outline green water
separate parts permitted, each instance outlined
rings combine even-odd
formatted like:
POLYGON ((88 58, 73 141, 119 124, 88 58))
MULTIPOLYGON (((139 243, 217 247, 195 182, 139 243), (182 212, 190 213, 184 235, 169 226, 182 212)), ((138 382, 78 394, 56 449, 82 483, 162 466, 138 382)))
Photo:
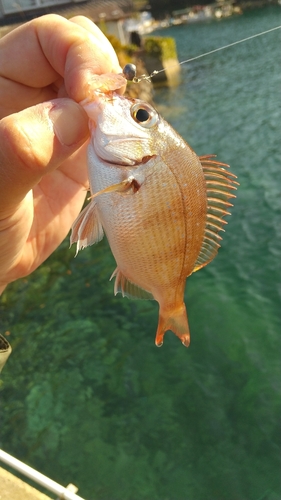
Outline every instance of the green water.
MULTIPOLYGON (((61 483, 73 482, 79 486, 79 494, 89 500, 281 500, 279 473, 280 466, 279 429, 280 405, 280 294, 280 176, 280 30, 191 63, 182 67, 182 84, 175 90, 162 89, 155 92, 155 101, 161 112, 199 154, 217 154, 220 160, 229 163, 241 184, 218 257, 206 268, 187 279, 186 300, 192 339, 188 350, 169 332, 161 349, 153 346, 158 314, 156 302, 130 301, 112 295, 113 284, 107 281, 115 265, 105 242, 82 252, 76 259, 67 242, 31 277, 10 287, 4 296, 0 308, 0 332, 9 331, 13 354, 3 372, 1 390, 1 444, 4 449, 61 483)), ((177 26, 161 32, 161 36, 174 36, 177 42, 179 59, 185 59, 281 24, 281 8, 272 7, 217 22, 188 26, 177 26)))

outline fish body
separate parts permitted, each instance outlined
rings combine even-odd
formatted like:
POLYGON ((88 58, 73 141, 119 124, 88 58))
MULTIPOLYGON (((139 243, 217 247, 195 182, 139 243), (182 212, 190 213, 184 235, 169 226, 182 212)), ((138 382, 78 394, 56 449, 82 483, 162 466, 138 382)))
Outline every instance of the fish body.
POLYGON ((91 139, 88 151, 88 164, 91 193, 91 202, 81 213, 73 225, 71 242, 77 242, 77 250, 99 241, 105 232, 117 264, 115 272, 115 294, 120 291, 123 295, 140 298, 153 298, 159 302, 159 321, 155 341, 158 346, 162 345, 165 332, 170 329, 179 337, 184 345, 189 346, 190 336, 184 298, 185 280, 191 273, 207 264, 216 255, 220 238, 218 234, 225 222, 222 217, 226 214, 225 206, 231 205, 227 199, 233 196, 231 189, 235 189, 233 175, 225 169, 225 165, 215 162, 209 157, 199 158, 193 150, 151 106, 141 101, 124 97, 112 92, 96 92, 94 98, 84 105, 90 119, 91 139))

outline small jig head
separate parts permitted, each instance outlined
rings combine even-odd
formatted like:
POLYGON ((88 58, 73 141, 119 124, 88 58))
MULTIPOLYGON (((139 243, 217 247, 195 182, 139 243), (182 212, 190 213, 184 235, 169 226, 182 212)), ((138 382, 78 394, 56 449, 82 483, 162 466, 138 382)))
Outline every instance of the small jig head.
POLYGON ((139 77, 136 77, 136 66, 133 64, 129 63, 124 66, 123 71, 123 75, 128 81, 132 81, 134 83, 139 83, 144 80, 148 81, 150 82, 152 77, 159 73, 159 71, 155 70, 149 75, 144 75, 144 74, 139 77))
POLYGON ((134 80, 136 77, 136 66, 133 64, 129 64, 131 63, 127 64, 126 64, 123 69, 123 74, 125 78, 129 81, 134 81, 134 80))

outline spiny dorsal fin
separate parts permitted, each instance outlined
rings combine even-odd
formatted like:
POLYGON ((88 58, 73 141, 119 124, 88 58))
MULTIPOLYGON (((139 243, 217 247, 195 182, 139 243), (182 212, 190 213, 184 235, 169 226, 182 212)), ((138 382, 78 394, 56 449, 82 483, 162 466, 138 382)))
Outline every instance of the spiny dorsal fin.
POLYGON ((117 267, 111 276, 110 280, 115 276, 114 293, 115 296, 119 292, 125 297, 136 299, 141 299, 152 300, 154 299, 153 295, 149 292, 141 288, 135 284, 129 281, 117 267))
POLYGON ((194 267, 193 273, 206 265, 215 257, 220 246, 219 241, 223 238, 217 233, 224 231, 223 226, 228 223, 222 218, 230 213, 225 208, 233 206, 228 200, 236 197, 232 191, 237 189, 238 182, 235 181, 236 176, 226 169, 230 166, 213 160, 214 155, 204 156, 199 157, 203 170, 206 182, 207 198, 207 213, 205 231, 204 237, 201 249, 194 267))

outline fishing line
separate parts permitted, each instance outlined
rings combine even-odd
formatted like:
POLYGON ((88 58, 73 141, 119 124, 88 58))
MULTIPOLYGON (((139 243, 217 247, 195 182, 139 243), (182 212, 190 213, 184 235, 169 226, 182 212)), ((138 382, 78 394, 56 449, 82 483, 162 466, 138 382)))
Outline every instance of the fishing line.
MULTIPOLYGON (((202 54, 185 60, 180 62, 179 65, 185 64, 198 59, 217 52, 247 41, 263 35, 272 32, 281 28, 281 25, 262 32, 245 38, 226 45, 212 50, 202 54)), ((144 80, 151 81, 151 77, 152 78, 166 69, 155 70, 149 75, 142 75, 139 77, 133 76, 134 69, 131 67, 134 65, 125 65, 127 66, 131 66, 130 71, 128 67, 128 76, 126 76, 126 72, 124 67, 124 74, 126 78, 134 83, 138 83, 144 80)), ((169 66, 172 67, 174 66, 169 66)))

